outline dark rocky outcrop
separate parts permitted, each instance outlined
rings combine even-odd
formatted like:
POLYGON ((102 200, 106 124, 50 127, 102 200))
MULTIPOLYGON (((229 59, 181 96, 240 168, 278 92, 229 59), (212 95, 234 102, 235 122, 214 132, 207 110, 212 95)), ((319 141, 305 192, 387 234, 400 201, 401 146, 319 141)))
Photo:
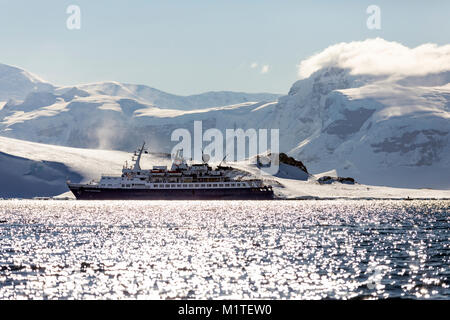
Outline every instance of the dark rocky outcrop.
POLYGON ((294 166, 302 170, 307 173, 308 173, 306 166, 300 161, 299 161, 292 157, 290 157, 284 153, 280 153, 279 155, 279 159, 280 163, 284 163, 289 165, 294 166))
POLYGON ((321 184, 330 184, 336 182, 342 183, 345 184, 355 184, 355 180, 353 178, 349 177, 335 177, 327 176, 323 176, 319 178, 318 181, 321 184))

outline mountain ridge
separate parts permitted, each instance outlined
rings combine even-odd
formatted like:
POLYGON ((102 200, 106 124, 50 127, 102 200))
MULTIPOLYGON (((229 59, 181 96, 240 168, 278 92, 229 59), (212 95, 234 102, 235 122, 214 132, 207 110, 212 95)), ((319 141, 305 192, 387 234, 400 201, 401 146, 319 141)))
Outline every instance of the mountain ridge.
POLYGON ((140 84, 123 83, 115 81, 103 81, 84 84, 64 86, 56 86, 21 68, 0 63, 0 101, 18 100, 20 101, 26 99, 29 94, 37 92, 46 92, 59 94, 63 94, 69 91, 89 92, 93 94, 112 96, 119 96, 125 98, 131 98, 138 101, 164 108, 187 110, 194 108, 200 108, 215 107, 251 101, 274 100, 282 94, 264 93, 252 93, 228 91, 210 91, 198 94, 188 95, 178 95, 169 93, 146 85, 140 84))

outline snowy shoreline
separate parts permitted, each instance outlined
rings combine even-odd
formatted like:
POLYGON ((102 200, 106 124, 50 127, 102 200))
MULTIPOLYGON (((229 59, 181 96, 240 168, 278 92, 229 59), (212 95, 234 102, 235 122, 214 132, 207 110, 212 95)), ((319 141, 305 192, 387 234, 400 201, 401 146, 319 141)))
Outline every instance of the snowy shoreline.
MULTIPOLYGON (((35 197, 55 197, 59 198, 72 197, 66 185, 67 178, 78 177, 83 182, 99 178, 101 174, 119 172, 124 162, 129 159, 130 154, 122 151, 74 148, 43 144, 3 137, 0 137, 0 173, 7 183, 0 186, 0 198, 16 198, 31 199, 35 197)), ((254 176, 262 178, 266 184, 272 185, 277 199, 294 200, 320 200, 341 199, 402 200, 407 199, 428 200, 450 200, 450 190, 426 189, 414 189, 367 185, 357 183, 353 184, 345 184, 337 182, 329 184, 319 184, 318 179, 323 175, 319 174, 314 175, 308 174, 294 166, 281 163, 279 171, 275 176, 263 176, 254 161, 228 162, 243 179, 254 176)), ((141 160, 144 167, 150 167, 154 165, 170 165, 170 159, 154 154, 150 154, 141 160)))

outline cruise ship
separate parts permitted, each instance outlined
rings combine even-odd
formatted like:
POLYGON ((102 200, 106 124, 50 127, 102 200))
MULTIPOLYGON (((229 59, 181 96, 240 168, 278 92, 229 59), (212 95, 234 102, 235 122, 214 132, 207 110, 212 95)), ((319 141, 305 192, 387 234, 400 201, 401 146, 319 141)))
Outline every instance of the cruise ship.
POLYGON ((165 166, 155 166, 151 169, 142 169, 140 163, 142 155, 147 152, 144 144, 133 155, 131 165, 125 164, 120 175, 102 175, 99 181, 95 181, 85 184, 67 182, 68 187, 78 200, 84 200, 269 200, 275 197, 271 186, 265 185, 260 179, 243 180, 230 177, 229 167, 218 166, 215 170, 207 163, 206 154, 203 158, 203 163, 189 165, 178 150, 169 169, 165 166))

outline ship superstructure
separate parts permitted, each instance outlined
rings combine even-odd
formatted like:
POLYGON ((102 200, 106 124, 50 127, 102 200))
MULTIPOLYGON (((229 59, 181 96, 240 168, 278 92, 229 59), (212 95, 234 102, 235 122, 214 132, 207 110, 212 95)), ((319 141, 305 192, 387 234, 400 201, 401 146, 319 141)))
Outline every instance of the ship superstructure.
POLYGON ((119 199, 128 200, 198 200, 245 199, 273 199, 272 186, 266 186, 260 179, 242 180, 230 177, 229 171, 220 166, 214 169, 207 163, 205 154, 203 163, 189 165, 183 157, 181 150, 177 151, 170 169, 165 166, 155 166, 151 169, 142 169, 140 164, 143 154, 148 153, 144 144, 134 154, 131 165, 125 164, 120 175, 101 175, 100 181, 93 181, 87 184, 66 183, 77 199, 94 200, 98 199, 109 200, 119 199))

